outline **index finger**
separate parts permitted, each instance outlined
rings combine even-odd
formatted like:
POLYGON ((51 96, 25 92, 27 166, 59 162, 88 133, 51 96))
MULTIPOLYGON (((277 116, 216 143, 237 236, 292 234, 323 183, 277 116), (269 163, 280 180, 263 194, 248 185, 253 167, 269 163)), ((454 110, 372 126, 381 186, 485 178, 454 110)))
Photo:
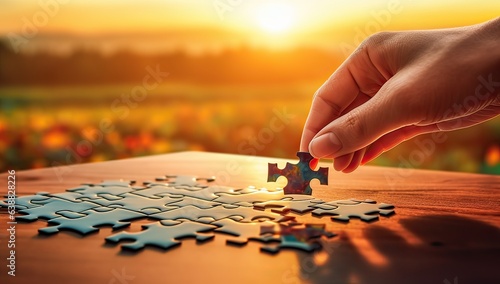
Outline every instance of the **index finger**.
POLYGON ((349 68, 349 59, 344 62, 316 92, 314 96, 310 111, 303 130, 300 145, 300 151, 308 152, 309 145, 311 141, 317 133, 332 121, 341 116, 342 112, 354 101, 359 94, 360 90, 349 68))

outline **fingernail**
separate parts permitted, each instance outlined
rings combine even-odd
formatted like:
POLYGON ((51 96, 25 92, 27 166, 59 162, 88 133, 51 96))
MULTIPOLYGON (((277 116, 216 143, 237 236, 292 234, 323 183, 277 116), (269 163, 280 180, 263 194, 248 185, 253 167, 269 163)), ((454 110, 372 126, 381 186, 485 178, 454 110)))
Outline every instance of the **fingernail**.
POLYGON ((314 157, 319 158, 330 156, 334 154, 339 151, 342 147, 341 143, 337 136, 333 132, 329 132, 318 137, 313 139, 310 144, 309 149, 310 152, 314 157))

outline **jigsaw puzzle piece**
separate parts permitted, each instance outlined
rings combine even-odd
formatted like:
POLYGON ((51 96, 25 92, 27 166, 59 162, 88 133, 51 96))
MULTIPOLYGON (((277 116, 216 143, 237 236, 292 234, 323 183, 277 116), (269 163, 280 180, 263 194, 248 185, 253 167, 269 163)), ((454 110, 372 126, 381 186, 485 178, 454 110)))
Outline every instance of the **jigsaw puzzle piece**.
POLYGON ((281 249, 286 248, 296 249, 308 252, 312 252, 321 248, 320 244, 316 242, 308 243, 310 242, 303 242, 296 239, 296 237, 292 236, 282 236, 280 239, 280 243, 276 245, 273 246, 269 245, 263 246, 261 247, 261 251, 273 254, 278 253, 281 249))
POLYGON ((159 177, 154 180, 159 181, 163 181, 167 182, 168 185, 175 187, 185 186, 186 187, 196 187, 203 188, 207 186, 207 185, 199 183, 198 181, 203 180, 207 182, 211 182, 215 181, 215 177, 204 178, 200 178, 196 176, 190 175, 177 175, 179 176, 171 175, 164 175, 166 176, 159 177))
POLYGON ((250 240, 255 240, 264 242, 275 241, 279 241, 279 238, 273 236, 272 233, 276 230, 277 224, 273 222, 267 221, 255 223, 244 223, 240 222, 230 219, 222 219, 212 223, 212 224, 220 227, 214 230, 217 232, 228 234, 233 236, 236 238, 228 238, 225 243, 231 244, 244 245, 250 240))
POLYGON ((261 251, 272 253, 277 253, 283 248, 288 248, 302 250, 307 252, 311 252, 321 248, 320 242, 313 240, 323 236, 330 238, 336 235, 325 230, 325 224, 302 224, 296 223, 294 224, 280 224, 280 232, 274 232, 280 234, 280 243, 274 246, 269 245, 261 247, 261 251))
POLYGON ((237 202, 232 204, 243 207, 254 207, 254 204, 249 202, 243 201, 241 202, 237 202))
MULTIPOLYGON (((324 202, 326 203, 320 203, 312 205, 313 209, 331 210, 337 209, 339 205, 338 204, 336 205, 331 204, 328 202, 324 202)), ((353 204, 350 205, 352 205, 359 204, 357 203, 353 204)))
POLYGON ((242 194, 246 194, 250 193, 257 192, 260 190, 258 189, 254 186, 248 186, 248 187, 241 189, 236 190, 235 193, 242 194))
POLYGON ((156 199, 152 199, 144 197, 130 193, 125 193, 120 196, 120 199, 114 200, 108 200, 103 198, 99 199, 92 200, 91 202, 107 207, 116 208, 121 208, 133 211, 144 213, 155 213, 171 210, 177 208, 176 206, 170 206, 168 205, 182 200, 182 198, 177 197, 173 197, 166 195, 161 198, 156 199), (155 210, 149 210, 151 209, 157 209, 155 210))
POLYGON ((27 215, 16 216, 16 220, 30 221, 34 221, 40 218, 47 219, 52 219, 60 216, 56 212, 67 210, 75 212, 81 212, 85 210, 100 206, 94 203, 86 202, 80 202, 78 203, 72 202, 62 199, 51 198, 50 200, 44 201, 43 206, 20 210, 19 212, 27 215))
POLYGON ((159 199, 163 197, 165 195, 172 195, 172 190, 176 190, 172 187, 170 187, 166 185, 153 184, 149 184, 148 187, 130 192, 132 194, 138 195, 152 199, 159 199))
POLYGON ((78 203, 83 201, 88 198, 78 192, 64 192, 60 193, 55 193, 47 194, 48 197, 63 199, 72 202, 78 203))
POLYGON ((351 199, 341 200, 337 200, 321 203, 319 203, 313 206, 314 208, 318 208, 326 210, 332 210, 340 206, 345 205, 356 205, 362 203, 376 203, 376 201, 370 199, 360 200, 356 199, 351 199))
POLYGON ((147 188, 139 190, 134 191, 133 193, 139 195, 145 196, 151 198, 158 198, 166 194, 172 195, 187 196, 204 200, 211 201, 219 197, 219 196, 214 193, 222 193, 235 194, 235 189, 230 187, 224 186, 211 186, 203 188, 174 187, 167 186, 163 185, 154 185, 147 188))
POLYGON ((130 187, 120 186, 109 184, 111 185, 105 186, 89 186, 79 187, 66 190, 69 192, 73 192, 78 193, 82 195, 79 199, 84 198, 91 199, 99 199, 104 194, 109 195, 113 195, 117 196, 134 191, 134 189, 130 187))
POLYGON ((214 194, 218 196, 218 197, 212 201, 228 204, 234 204, 240 202, 247 202, 252 203, 259 202, 263 202, 271 200, 282 200, 285 196, 283 191, 269 191, 263 187, 261 190, 244 194, 235 194, 218 192, 214 194))
POLYGON ((192 197, 188 196, 182 196, 182 198, 180 198, 176 201, 172 203, 168 204, 172 206, 182 207, 192 205, 190 206, 195 206, 201 209, 208 209, 217 206, 221 205, 221 203, 217 202, 210 201, 202 199, 192 197))
POLYGON ((279 230, 275 231, 271 231, 267 230, 265 233, 270 233, 277 234, 283 236, 293 236, 299 241, 305 242, 310 240, 314 238, 318 238, 324 236, 330 238, 337 235, 333 233, 325 230, 327 225, 323 224, 304 223, 306 224, 290 222, 288 223, 279 223, 279 230))
POLYGON ((86 214, 84 213, 75 212, 67 210, 61 210, 63 211, 59 211, 56 213, 64 217, 71 219, 81 218, 86 216, 86 214))
POLYGON ((328 168, 321 167, 317 170, 312 169, 317 166, 318 160, 314 158, 307 152, 297 152, 297 157, 299 157, 299 162, 296 164, 292 164, 287 161, 285 168, 279 169, 277 163, 268 163, 268 182, 276 182, 280 176, 284 176, 288 180, 287 184, 283 189, 285 194, 303 194, 312 195, 312 189, 310 186, 310 182, 313 178, 319 180, 320 184, 324 185, 328 185, 328 168))
POLYGON ((315 199, 309 196, 311 198, 301 198, 305 195, 286 195, 288 196, 280 200, 273 200, 262 202, 255 203, 254 207, 262 210, 266 208, 275 208, 271 210, 275 212, 282 213, 287 212, 291 210, 297 213, 303 213, 314 210, 314 206, 323 202, 323 201, 319 199, 315 199))
MULTIPOLYGON (((20 196, 16 197, 10 201, 15 208, 19 210, 24 209, 28 209, 38 207, 42 206, 41 205, 37 203, 40 202, 47 201, 51 198, 47 196, 45 192, 41 192, 34 195, 20 196)), ((8 207, 9 205, 9 199, 6 199, 0 203, 0 207, 8 207)))
POLYGON ((213 185, 202 188, 194 187, 181 186, 177 189, 185 190, 193 192, 206 191, 212 193, 217 193, 221 192, 222 193, 226 193, 237 194, 237 189, 227 186, 213 185))
POLYGON ((129 187, 137 181, 131 180, 126 180, 120 179, 118 180, 105 180, 100 183, 96 184, 90 183, 83 183, 83 185, 92 186, 99 186, 106 187, 110 186, 115 187, 129 187))
POLYGON ((206 209, 202 209, 195 206, 190 205, 148 216, 155 219, 164 220, 187 219, 193 221, 198 221, 199 218, 206 217, 210 217, 216 220, 237 216, 242 217, 241 222, 251 222, 255 220, 268 219, 279 221, 294 219, 294 217, 288 216, 283 216, 275 213, 255 210, 252 208, 247 207, 227 208, 222 206, 218 206, 206 209))
POLYGON ((196 187, 199 185, 200 185, 197 181, 197 177, 195 176, 187 175, 173 176, 169 176, 167 175, 166 177, 169 182, 169 184, 173 185, 174 187, 181 186, 196 187), (174 178, 174 180, 170 180, 173 178, 174 178))
POLYGON ((47 223, 53 225, 37 230, 41 233, 48 234, 53 234, 58 232, 61 230, 69 230, 77 232, 83 235, 98 231, 98 226, 108 225, 115 229, 123 228, 130 225, 130 223, 126 221, 145 217, 145 214, 133 211, 117 208, 112 209, 106 208, 110 210, 105 211, 92 209, 86 210, 78 213, 84 214, 84 216, 75 214, 74 216, 52 218, 47 223))
POLYGON ((346 222, 348 222, 351 217, 356 217, 366 222, 377 220, 379 218, 378 215, 372 215, 377 213, 384 216, 388 216, 394 213, 394 206, 390 204, 380 203, 380 204, 360 202, 360 203, 351 205, 341 204, 337 203, 337 207, 333 209, 327 209, 317 208, 311 212, 315 215, 335 215, 330 219, 346 222))
MULTIPOLYGON (((99 194, 99 197, 106 200, 111 201, 121 200, 123 198, 122 196, 110 194, 102 193, 103 194, 99 194)), ((128 194, 130 193, 126 193, 124 194, 128 194)), ((132 193, 131 191, 130 195, 132 193)))
POLYGON ((214 234, 204 235, 198 233, 209 231, 217 228, 217 226, 189 221, 184 221, 180 223, 174 223, 170 220, 164 220, 158 222, 142 225, 143 231, 134 233, 126 232, 121 232, 106 238, 107 242, 117 243, 124 240, 132 240, 132 243, 122 244, 121 249, 138 250, 143 248, 147 245, 158 247, 163 249, 167 249, 182 244, 177 239, 189 237, 194 237, 198 241, 205 241, 213 238, 214 234))

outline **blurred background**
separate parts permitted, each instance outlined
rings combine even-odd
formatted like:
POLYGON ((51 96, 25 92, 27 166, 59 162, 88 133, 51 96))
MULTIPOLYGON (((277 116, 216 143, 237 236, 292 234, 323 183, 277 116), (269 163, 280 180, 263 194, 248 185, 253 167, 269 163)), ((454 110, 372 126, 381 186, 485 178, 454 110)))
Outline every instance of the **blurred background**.
MULTIPOLYGON (((0 0, 0 166, 0 170, 40 168, 189 150, 294 158, 314 92, 343 61, 363 39, 378 31, 441 28, 475 24, 500 16, 500 0, 461 1, 429 0, 366 0, 362 1, 336 0, 281 1, 237 0, 106 0, 0 0)), ((498 117, 479 126, 446 134, 445 138, 432 143, 433 147, 423 147, 434 138, 429 135, 408 141, 370 163, 385 166, 410 165, 417 168, 500 174, 500 121, 498 117)))

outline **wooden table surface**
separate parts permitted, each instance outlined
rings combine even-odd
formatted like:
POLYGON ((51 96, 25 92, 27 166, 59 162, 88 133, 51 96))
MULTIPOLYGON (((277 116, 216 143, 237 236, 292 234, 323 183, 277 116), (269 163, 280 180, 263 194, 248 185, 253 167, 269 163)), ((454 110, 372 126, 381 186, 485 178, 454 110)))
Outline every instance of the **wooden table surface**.
MULTIPOLYGON (((308 213, 297 217, 302 222, 327 223, 327 228, 340 236, 325 240, 323 250, 312 254, 285 249, 274 256, 259 251, 260 243, 252 242, 243 247, 225 245, 225 236, 217 234, 214 240, 201 244, 192 239, 185 239, 181 246, 166 251, 149 247, 137 253, 122 252, 119 246, 105 244, 104 238, 114 233, 110 227, 102 227, 98 233, 83 237, 75 233, 65 231, 49 236, 38 235, 37 229, 46 226, 45 221, 16 224, 16 277, 7 276, 7 212, 3 209, 0 218, 0 283, 265 283, 461 283, 500 283, 500 176, 364 166, 349 175, 330 171, 328 186, 322 186, 316 181, 312 182, 313 196, 327 201, 350 198, 369 199, 396 205, 396 214, 368 224, 356 219, 346 223, 332 222, 329 217, 317 218, 308 213)), ((271 158, 194 152, 178 153, 98 163, 73 165, 65 168, 20 171, 16 173, 18 195, 33 194, 40 191, 57 193, 85 182, 97 183, 106 179, 134 179, 139 183, 166 174, 179 175, 216 176, 218 184, 239 188, 251 185, 270 188, 285 186, 284 177, 277 183, 267 183, 267 162, 277 162, 282 168, 287 160, 271 158)), ((139 231, 141 225, 151 220, 139 220, 124 230, 139 231)), ((6 191, 7 173, 0 175, 3 184, 1 188, 6 191)))

